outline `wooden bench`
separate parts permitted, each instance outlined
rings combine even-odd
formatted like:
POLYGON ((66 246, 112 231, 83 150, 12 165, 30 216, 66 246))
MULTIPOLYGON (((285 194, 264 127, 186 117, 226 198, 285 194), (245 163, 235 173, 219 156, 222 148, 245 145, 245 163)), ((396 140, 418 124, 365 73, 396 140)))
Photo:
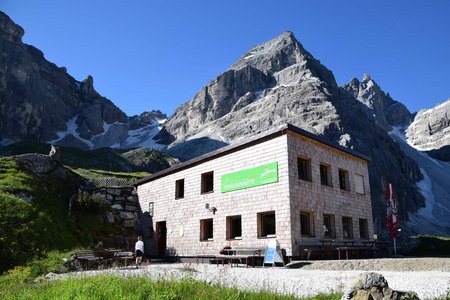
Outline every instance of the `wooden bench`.
POLYGON ((329 254, 329 251, 331 251, 331 244, 329 245, 325 245, 321 242, 316 240, 305 240, 301 241, 298 241, 297 244, 299 247, 299 253, 302 260, 303 260, 305 254, 307 260, 310 260, 311 256, 311 254, 316 253, 318 253, 321 257, 325 254, 329 254))
POLYGON ((99 262, 104 258, 100 256, 96 256, 94 252, 91 250, 80 250, 76 252, 75 251, 74 257, 75 255, 75 259, 77 259, 83 269, 87 270, 94 267, 98 267, 99 262))
POLYGON ((345 253, 345 258, 349 260, 349 253, 355 257, 355 258, 359 258, 361 253, 366 253, 368 258, 372 253, 372 242, 368 241, 360 242, 362 241, 344 241, 340 243, 342 244, 336 246, 336 249, 338 253, 338 258, 340 261, 341 257, 341 252, 345 253))
POLYGON ((200 262, 201 259, 201 263, 204 263, 205 258, 206 259, 211 263, 211 261, 215 259, 216 255, 214 254, 198 254, 200 255, 195 255, 194 257, 196 261, 196 265, 197 264, 200 262))

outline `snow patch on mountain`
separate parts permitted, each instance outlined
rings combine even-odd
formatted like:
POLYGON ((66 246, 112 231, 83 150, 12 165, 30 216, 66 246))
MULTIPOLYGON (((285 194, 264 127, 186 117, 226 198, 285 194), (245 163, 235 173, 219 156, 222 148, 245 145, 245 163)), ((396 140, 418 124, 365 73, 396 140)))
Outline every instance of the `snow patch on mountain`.
MULTIPOLYGON (((134 130, 128 130, 128 136, 124 144, 120 145, 119 148, 130 148, 147 147, 159 150, 163 149, 166 146, 159 144, 152 138, 158 134, 167 119, 156 119, 155 121, 148 125, 138 129, 134 130)), ((113 145, 113 147, 117 145, 113 145)))
POLYGON ((436 160, 412 147, 408 143, 405 135, 405 131, 403 127, 395 127, 389 133, 392 138, 396 141, 407 155, 416 161, 419 166, 424 179, 416 184, 418 187, 425 199, 425 207, 421 208, 415 214, 410 215, 409 223, 418 233, 439 234, 450 235, 450 220, 448 217, 450 214, 450 191, 448 184, 450 181, 450 163, 436 160))
POLYGON ((417 185, 421 191, 422 195, 425 197, 426 201, 426 206, 418 211, 418 215, 428 218, 433 218, 432 211, 435 201, 433 191, 433 184, 427 172, 422 168, 420 168, 421 172, 424 177, 423 181, 418 182, 417 185))
POLYGON ((57 138, 53 140, 48 141, 49 144, 58 144, 58 142, 71 135, 72 136, 86 144, 87 144, 90 149, 94 149, 94 145, 91 140, 86 139, 82 138, 78 132, 78 126, 76 122, 77 122, 79 115, 77 115, 68 120, 66 124, 67 130, 63 131, 56 132, 57 138))
POLYGON ((164 145, 158 144, 152 139, 161 129, 167 119, 161 119, 155 118, 155 120, 149 124, 130 131, 127 123, 116 122, 109 124, 103 121, 103 132, 94 136, 90 139, 85 139, 81 137, 78 128, 77 121, 79 116, 77 115, 67 121, 67 130, 56 132, 57 138, 49 141, 50 144, 56 144, 63 143, 63 140, 69 137, 75 138, 85 145, 90 149, 94 149, 102 147, 121 148, 129 148, 148 147, 159 150, 165 147, 164 145))

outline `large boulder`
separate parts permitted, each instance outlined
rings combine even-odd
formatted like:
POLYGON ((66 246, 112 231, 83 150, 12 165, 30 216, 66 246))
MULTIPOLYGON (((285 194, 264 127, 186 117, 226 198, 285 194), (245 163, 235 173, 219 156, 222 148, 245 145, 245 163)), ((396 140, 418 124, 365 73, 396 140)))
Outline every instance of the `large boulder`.
POLYGON ((413 292, 408 292, 396 291, 388 287, 388 283, 384 277, 381 274, 373 272, 368 272, 359 275, 351 284, 347 289, 343 296, 340 300, 350 300, 348 299, 357 300, 419 300, 418 296, 413 292))

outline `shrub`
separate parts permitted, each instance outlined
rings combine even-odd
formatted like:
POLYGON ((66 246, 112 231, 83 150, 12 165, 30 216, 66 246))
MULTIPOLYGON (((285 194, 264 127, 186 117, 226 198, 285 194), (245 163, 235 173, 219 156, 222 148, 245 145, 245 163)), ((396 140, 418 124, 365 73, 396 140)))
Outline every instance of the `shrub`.
POLYGON ((67 271, 64 265, 64 261, 69 259, 73 252, 74 251, 59 252, 61 251, 52 251, 47 253, 46 257, 41 259, 35 259, 28 264, 30 271, 30 276, 34 278, 43 275, 50 273, 50 272, 55 273, 62 273, 67 271))
POLYGON ((93 213, 98 213, 104 211, 107 207, 108 204, 106 200, 103 195, 96 193, 92 194, 86 191, 79 190, 76 198, 73 204, 73 208, 82 211, 87 211, 93 213))
POLYGON ((409 255, 420 256, 442 256, 446 257, 450 256, 450 237, 445 237, 426 235, 419 235, 413 238, 418 240, 416 247, 410 251, 409 255))

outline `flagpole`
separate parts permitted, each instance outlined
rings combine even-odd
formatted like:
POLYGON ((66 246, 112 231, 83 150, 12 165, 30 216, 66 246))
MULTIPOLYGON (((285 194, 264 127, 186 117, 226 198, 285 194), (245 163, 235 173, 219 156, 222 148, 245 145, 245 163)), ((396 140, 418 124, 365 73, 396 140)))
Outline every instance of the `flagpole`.
POLYGON ((397 255, 396 242, 396 238, 393 239, 394 247, 394 251, 395 257, 397 255))

